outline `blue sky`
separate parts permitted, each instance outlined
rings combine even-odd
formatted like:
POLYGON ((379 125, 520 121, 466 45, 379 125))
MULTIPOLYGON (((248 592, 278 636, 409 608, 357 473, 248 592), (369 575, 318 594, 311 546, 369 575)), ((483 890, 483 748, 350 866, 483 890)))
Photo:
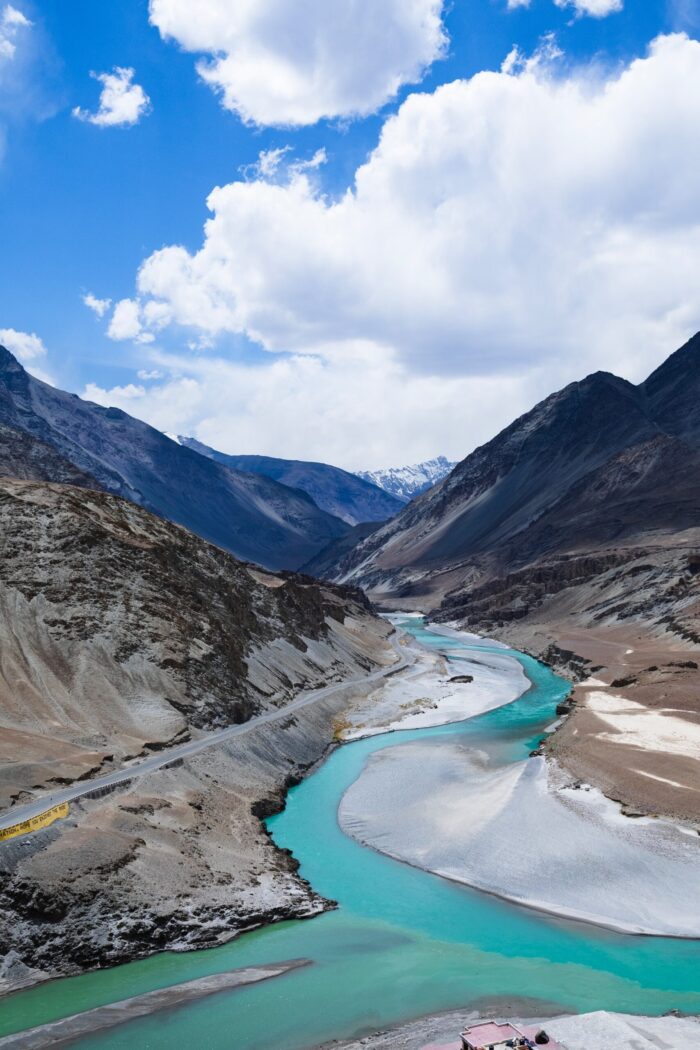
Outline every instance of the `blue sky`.
MULTIPOLYGON (((14 0, 8 8, 23 15, 5 32, 14 53, 0 65, 0 126, 5 140, 0 169, 3 205, 0 220, 0 328, 37 335, 47 350, 28 361, 60 386, 121 406, 165 429, 187 430, 230 451, 331 458, 351 467, 373 467, 439 453, 462 456, 535 398, 591 367, 608 367, 637 378, 699 320, 686 290, 670 288, 642 320, 635 319, 635 295, 644 307, 650 273, 630 277, 622 311, 601 292, 601 275, 587 292, 577 271, 565 292, 550 275, 511 331, 501 321, 524 310, 498 287, 480 289, 479 257, 493 269, 505 264, 489 255, 493 241, 503 235, 498 212, 519 196, 505 257, 515 288, 531 279, 526 258, 518 269, 519 246, 531 235, 523 225, 529 197, 517 173, 502 170, 512 152, 514 117, 504 151, 499 100, 487 95, 511 88, 484 82, 482 113, 476 89, 452 101, 439 87, 499 70, 514 46, 520 50, 512 81, 522 80, 521 120, 528 130, 527 78, 544 81, 533 97, 531 152, 569 148, 562 85, 572 82, 581 95, 572 120, 587 106, 584 95, 604 92, 662 34, 700 35, 700 4, 694 0, 629 0, 602 18, 542 0, 508 10, 506 0, 456 0, 439 10, 446 47, 419 79, 364 116, 345 113, 295 126, 273 118, 243 119, 194 68, 206 48, 184 51, 200 28, 183 24, 183 4, 172 0, 177 40, 149 22, 148 0, 14 0), (452 245, 433 245, 420 273, 402 286, 412 242, 422 251, 410 199, 385 232, 374 218, 363 241, 395 245, 375 273, 376 250, 365 261, 349 230, 367 221, 368 203, 352 217, 330 214, 399 112, 407 125, 414 93, 427 95, 433 108, 416 117, 422 152, 409 173, 399 158, 414 142, 391 143, 391 178, 399 167, 407 187, 415 177, 419 211, 430 186, 445 180, 444 198, 430 208, 450 205, 475 243, 467 258, 452 245), (135 295, 138 268, 162 247, 183 246, 191 258, 201 251, 210 190, 242 182, 248 189, 225 204, 233 211, 224 255, 233 272, 231 302, 216 307, 224 322, 211 320, 211 275, 156 272, 149 287, 135 295), (102 126, 91 122, 103 85, 90 75, 109 73, 127 67, 149 100, 136 121, 102 126), (563 309, 558 328, 545 319, 548 297, 572 298, 601 325, 616 324, 598 349, 578 344, 563 309), (141 317, 138 336, 116 339, 108 335, 114 303, 137 300, 167 303, 168 320, 149 327, 141 317), (263 176, 254 167, 261 152, 283 150, 276 170, 263 176), (353 258, 352 293, 346 297, 347 277, 328 262, 339 253, 353 258), (112 304, 100 318, 82 302, 88 292, 112 304), (273 248, 265 257, 257 253, 256 222, 273 248), (449 278, 428 302, 435 272, 444 266, 449 278), (483 122, 496 130, 472 147, 467 142, 483 122), (273 255, 278 224, 287 253, 282 261, 273 255), (207 295, 202 318, 184 302, 207 295), (479 226, 478 192, 488 198, 483 230, 479 226), (353 280, 366 264, 373 277, 366 286, 353 280), (324 162, 313 168, 295 169, 321 151, 324 162), (510 180, 498 202, 487 188, 510 180), (553 91, 559 91, 560 116, 550 114, 553 91), (458 303, 463 295, 470 325, 463 327, 458 303), (308 185, 294 197, 291 185, 301 178, 308 185), (375 295, 394 304, 369 309, 375 295), (542 121, 554 121, 542 147, 542 121), (426 305, 420 314, 416 301, 425 285, 426 305), (446 132, 440 123, 447 111, 454 126, 446 132), (359 374, 367 378, 341 399, 359 374), (425 173, 442 153, 443 167, 425 173), (470 186, 468 216, 462 188, 470 186), (295 242, 304 263, 294 264, 295 242)), ((625 158, 607 184, 583 194, 588 212, 584 243, 594 258, 614 249, 590 245, 597 214, 618 230, 617 244, 636 236, 633 261, 654 253, 653 235, 694 261, 697 200, 683 185, 649 231, 655 181, 631 190, 642 198, 632 219, 620 194, 625 158)), ((678 152, 665 158, 676 172, 694 135, 692 112, 659 68, 659 91, 667 91, 678 152)), ((644 127, 648 88, 640 83, 634 100, 631 84, 610 120, 644 127)), ((657 114, 650 133, 659 188, 665 184, 663 127, 657 114)), ((593 141, 591 170, 599 174, 616 135, 607 127, 608 144, 593 141)), ((565 232, 574 206, 569 192, 548 234, 553 252, 559 222, 565 232)), ((213 7, 234 19, 238 0, 206 0, 213 7)), ((352 34, 338 59, 352 69, 352 34)), ((550 247, 539 242, 526 253, 534 262, 550 247)), ((553 269, 556 275, 572 263, 563 257, 553 269)), ((683 91, 699 93, 686 74, 683 91)), ((383 43, 378 38, 376 64, 381 66, 383 43)), ((631 271, 623 252, 619 269, 631 271)), ((695 52, 684 55, 695 71, 695 52)), ((314 18, 313 1, 302 17, 314 18)))

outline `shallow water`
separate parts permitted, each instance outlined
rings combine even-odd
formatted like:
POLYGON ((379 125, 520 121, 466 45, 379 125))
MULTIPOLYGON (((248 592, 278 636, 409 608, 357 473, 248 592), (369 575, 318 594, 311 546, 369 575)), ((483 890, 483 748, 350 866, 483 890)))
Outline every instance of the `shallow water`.
MULTIPOLYGON (((253 932, 221 948, 179 955, 167 953, 110 970, 54 982, 4 1000, 0 1006, 0 1035, 123 998, 229 968, 299 957, 311 958, 315 965, 255 986, 229 991, 74 1043, 81 1048, 151 1048, 196 1047, 202 1050, 262 1050, 274 1046, 302 1050, 329 1039, 347 1037, 424 1014, 464 1006, 483 999, 529 997, 556 1003, 566 1010, 606 1009, 660 1014, 672 1008, 700 1012, 700 942, 627 936, 540 915, 406 866, 363 847, 340 832, 336 817, 339 800, 374 751, 427 736, 448 735, 489 751, 499 762, 519 760, 528 754, 552 720, 554 707, 567 691, 568 684, 531 658, 515 654, 534 685, 519 701, 468 722, 371 738, 340 747, 315 774, 290 792, 285 812, 267 822, 278 845, 290 848, 302 863, 302 873, 320 893, 339 901, 340 909, 309 921, 284 923, 253 932)), ((411 618, 403 625, 424 644, 454 656, 489 646, 467 646, 460 640, 435 634, 411 618)))

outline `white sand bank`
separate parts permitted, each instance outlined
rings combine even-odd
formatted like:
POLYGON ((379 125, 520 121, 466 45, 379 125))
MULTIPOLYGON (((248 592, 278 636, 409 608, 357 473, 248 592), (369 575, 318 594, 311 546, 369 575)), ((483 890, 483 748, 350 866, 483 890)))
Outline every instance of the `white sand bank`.
POLYGON ((630 932, 700 938, 700 838, 667 822, 623 817, 617 806, 595 790, 574 789, 561 785, 558 771, 539 757, 504 767, 491 767, 487 756, 446 739, 400 745, 377 753, 340 803, 339 820, 344 830, 363 842, 398 859, 540 910, 630 932))
MULTIPOLYGON (((414 646, 415 663, 409 670, 387 680, 347 716, 347 725, 339 735, 342 740, 351 740, 399 729, 403 730, 437 726, 474 717, 512 702, 528 690, 530 684, 519 662, 512 657, 498 653, 466 652, 447 660, 442 655, 414 646), (471 682, 454 682, 449 679, 467 675, 473 677, 471 682)), ((472 637, 461 635, 465 642, 472 637)))
POLYGON ((544 1026, 548 1033, 566 1046, 567 1050, 695 1050, 700 1044, 700 1024, 696 1018, 682 1018, 672 1017, 650 1018, 603 1012, 597 1012, 585 1015, 562 1018, 546 1022, 544 1026))

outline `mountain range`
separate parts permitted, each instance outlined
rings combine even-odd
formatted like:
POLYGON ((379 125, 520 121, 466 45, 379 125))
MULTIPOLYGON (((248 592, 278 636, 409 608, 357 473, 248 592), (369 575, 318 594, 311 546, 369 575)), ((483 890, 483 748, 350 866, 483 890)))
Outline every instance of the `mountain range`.
POLYGON ((0 993, 46 978, 127 960, 167 947, 212 946, 258 924, 317 913, 328 906, 298 874, 294 859, 276 849, 258 818, 281 804, 287 785, 326 753, 350 697, 356 696, 368 674, 392 666, 397 656, 387 640, 392 627, 373 613, 361 592, 294 573, 259 567, 303 561, 330 538, 352 532, 350 525, 320 509, 306 493, 259 474, 229 469, 119 411, 91 404, 32 378, 6 350, 0 352, 0 810, 17 807, 64 787, 129 767, 129 780, 70 803, 70 815, 53 826, 3 843, 0 865, 0 993), (131 767, 174 747, 195 743, 213 730, 245 724, 259 715, 265 716, 243 736, 139 776, 131 767), (284 708, 305 690, 329 690, 327 700, 287 715, 284 708), (349 678, 361 680, 350 691, 337 688, 349 678))
POLYGON ((359 477, 381 488, 405 504, 444 478, 456 465, 441 455, 435 458, 410 466, 358 472, 359 477))
POLYGON ((229 455, 216 451, 194 438, 181 436, 177 439, 181 444, 235 471, 263 475, 292 488, 305 492, 322 510, 339 518, 351 526, 369 522, 382 522, 395 515, 402 508, 404 501, 370 480, 328 464, 253 455, 229 455))
POLYGON ((29 375, 7 349, 0 347, 0 424, 3 440, 0 454, 5 472, 19 478, 67 482, 99 489, 124 497, 186 528, 239 557, 271 568, 295 569, 332 541, 349 531, 347 523, 319 508, 305 492, 282 484, 262 474, 234 470, 173 441, 159 431, 115 408, 104 408, 57 389, 29 375))
POLYGON ((531 566, 593 551, 650 543, 666 546, 700 523, 700 336, 696 336, 638 386, 605 372, 596 373, 550 396, 464 460, 440 483, 416 499, 397 516, 360 543, 336 565, 333 577, 361 584, 375 599, 401 605, 407 600, 456 613, 468 606, 475 588, 531 566))
MULTIPOLYGON (((399 515, 321 568, 328 577, 362 586, 374 601, 389 609, 415 609, 454 626, 503 641, 542 660, 580 684, 560 713, 570 715, 542 746, 573 785, 592 784, 632 814, 661 814, 697 826, 700 816, 693 739, 698 720, 700 616, 700 335, 696 335, 638 386, 601 371, 554 393, 456 466, 448 477, 408 505, 399 515)), ((328 561, 329 548, 315 559, 328 561)))
MULTIPOLYGON (((302 691, 392 668, 397 654, 386 642, 392 627, 374 614, 358 585, 386 609, 418 609, 442 621, 502 639, 579 678, 590 677, 631 710, 696 725, 700 597, 700 334, 638 386, 601 371, 552 394, 387 520, 350 524, 351 518, 397 504, 372 484, 322 464, 225 456, 203 446, 187 447, 118 410, 101 408, 32 378, 6 350, 0 350, 0 648, 0 793, 6 806, 111 770, 212 730, 276 711, 302 691), (301 566, 330 583, 276 568, 301 566)), ((259 923, 317 913, 327 905, 297 873, 293 858, 276 850, 258 819, 280 808, 286 788, 323 757, 343 722, 349 697, 334 691, 321 702, 251 728, 248 736, 139 778, 108 797, 72 805, 69 819, 5 850, 0 860, 0 989, 149 953, 160 948, 213 945, 259 923)), ((625 745, 583 702, 546 745, 577 783, 593 783, 638 813, 663 813, 697 821, 696 761, 674 751, 625 745)))

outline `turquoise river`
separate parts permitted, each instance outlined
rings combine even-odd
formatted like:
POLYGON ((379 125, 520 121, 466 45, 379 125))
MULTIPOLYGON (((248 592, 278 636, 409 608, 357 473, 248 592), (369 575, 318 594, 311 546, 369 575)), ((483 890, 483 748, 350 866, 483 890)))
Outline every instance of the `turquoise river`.
MULTIPOLYGON (((489 751, 498 763, 526 757, 553 719, 554 707, 567 691, 567 683, 530 658, 515 653, 533 685, 518 701, 478 718, 438 728, 393 733, 354 742, 337 749, 315 773, 290 792, 285 811, 267 822, 277 844, 293 851, 305 876, 320 893, 339 902, 339 908, 311 920, 280 923, 248 934, 220 948, 190 953, 166 953, 116 968, 49 983, 11 996, 0 1004, 0 1036, 154 989, 237 967, 302 957, 312 960, 312 966, 245 988, 226 991, 75 1042, 75 1047, 128 1050, 192 1047, 200 1050, 267 1050, 271 1047, 305 1050, 331 1039, 349 1037, 422 1015, 500 998, 529 997, 555 1003, 572 1012, 603 1009, 660 1014, 672 1008, 700 1013, 700 942, 628 936, 581 924, 557 920, 445 881, 366 849, 340 832, 336 817, 339 801, 373 752, 428 735, 450 735, 489 751)), ((421 643, 450 657, 479 647, 432 632, 415 617, 402 623, 421 643)))

